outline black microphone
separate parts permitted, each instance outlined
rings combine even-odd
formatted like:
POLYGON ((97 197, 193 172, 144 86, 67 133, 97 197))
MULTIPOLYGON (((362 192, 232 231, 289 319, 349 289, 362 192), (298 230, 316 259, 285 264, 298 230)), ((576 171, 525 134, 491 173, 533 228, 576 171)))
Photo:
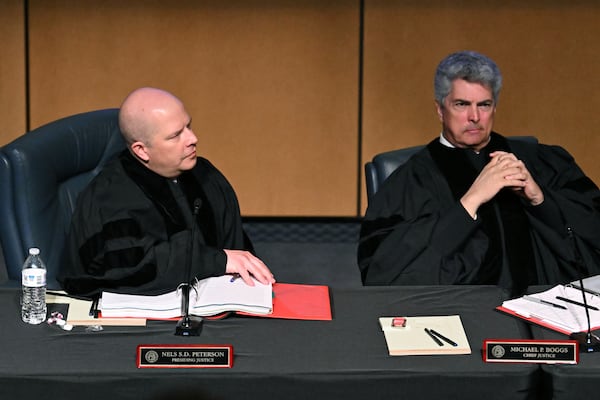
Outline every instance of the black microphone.
MULTIPOLYGON (((568 227, 568 233, 575 255, 575 263, 578 275, 579 275, 579 287, 582 294, 584 307, 586 314, 587 324, 588 328, 586 332, 579 332, 570 334, 570 339, 575 340, 580 344, 580 352, 592 353, 600 351, 600 340, 597 336, 592 334, 591 325, 585 290, 582 277, 584 273, 583 267, 585 266, 584 263, 583 258, 578 247, 572 228, 568 227)), ((588 271, 586 267, 584 271, 588 271)))
POLYGON ((176 328, 175 335, 182 336, 199 336, 202 325, 202 318, 198 317, 191 317, 189 313, 189 300, 190 290, 193 286, 193 280, 191 274, 194 257, 193 258, 194 241, 197 228, 197 217, 201 204, 201 200, 195 198, 193 208, 193 223, 191 231, 190 246, 188 253, 188 257, 185 276, 187 281, 181 284, 180 286, 182 294, 182 317, 178 322, 176 328))

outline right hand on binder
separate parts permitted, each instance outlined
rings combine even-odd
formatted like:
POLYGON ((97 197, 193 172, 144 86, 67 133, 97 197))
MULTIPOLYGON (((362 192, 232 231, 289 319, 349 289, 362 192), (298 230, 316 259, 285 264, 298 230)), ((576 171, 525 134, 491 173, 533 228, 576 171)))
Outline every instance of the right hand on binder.
POLYGON ((251 276, 263 284, 275 283, 275 278, 267 266, 257 257, 248 251, 226 249, 223 251, 227 254, 226 273, 231 274, 238 274, 244 281, 248 285, 253 286, 254 283, 251 276))

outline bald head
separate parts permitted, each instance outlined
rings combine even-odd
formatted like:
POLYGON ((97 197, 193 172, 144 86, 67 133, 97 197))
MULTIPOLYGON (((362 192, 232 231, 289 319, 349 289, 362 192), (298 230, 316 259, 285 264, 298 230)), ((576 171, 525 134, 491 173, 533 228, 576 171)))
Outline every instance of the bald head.
POLYGON ((174 107, 179 108, 183 108, 183 104, 177 97, 166 91, 159 89, 148 87, 144 87, 135 90, 128 95, 123 102, 120 108, 119 115, 119 125, 124 138, 128 145, 138 141, 148 145, 160 124, 160 119, 164 117, 167 112, 174 107))
POLYGON ((185 171, 192 169, 196 163, 196 147, 197 139, 191 128, 191 118, 181 101, 170 93, 160 89, 144 87, 136 90, 129 94, 122 104, 119 113, 119 123, 121 131, 131 153, 135 157, 149 169, 164 177, 173 178, 185 171))

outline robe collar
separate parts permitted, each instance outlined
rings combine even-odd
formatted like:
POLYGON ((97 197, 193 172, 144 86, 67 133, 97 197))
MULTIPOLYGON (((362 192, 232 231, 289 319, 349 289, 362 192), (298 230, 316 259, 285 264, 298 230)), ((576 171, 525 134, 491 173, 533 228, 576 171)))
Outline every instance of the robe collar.
MULTIPOLYGON (((136 184, 152 202, 163 218, 166 228, 169 237, 176 233, 188 228, 185 217, 175 198, 172 191, 169 186, 169 179, 158 174, 146 167, 129 152, 129 150, 124 150, 119 156, 120 161, 126 173, 136 184)), ((177 177, 178 184, 181 186, 191 210, 196 199, 201 199, 202 210, 201 214, 205 217, 204 224, 201 224, 201 228, 205 228, 207 221, 214 223, 214 218, 206 218, 207 214, 212 215, 208 201, 206 201, 206 196, 200 184, 192 171, 186 171, 177 177)), ((212 226, 208 230, 215 229, 212 226)))

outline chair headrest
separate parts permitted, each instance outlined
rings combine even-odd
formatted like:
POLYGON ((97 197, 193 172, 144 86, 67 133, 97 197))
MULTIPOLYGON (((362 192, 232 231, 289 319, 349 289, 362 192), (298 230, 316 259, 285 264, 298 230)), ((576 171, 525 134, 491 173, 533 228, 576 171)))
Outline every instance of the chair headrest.
POLYGON ((3 147, 0 156, 0 181, 4 192, 0 197, 0 215, 9 224, 0 230, 0 234, 10 278, 14 279, 20 277, 20 268, 29 247, 34 246, 39 247, 47 264, 49 279, 54 277, 58 264, 62 262, 63 247, 78 194, 101 169, 106 162, 125 147, 118 125, 118 109, 106 109, 74 115, 50 123, 29 132, 3 147))

